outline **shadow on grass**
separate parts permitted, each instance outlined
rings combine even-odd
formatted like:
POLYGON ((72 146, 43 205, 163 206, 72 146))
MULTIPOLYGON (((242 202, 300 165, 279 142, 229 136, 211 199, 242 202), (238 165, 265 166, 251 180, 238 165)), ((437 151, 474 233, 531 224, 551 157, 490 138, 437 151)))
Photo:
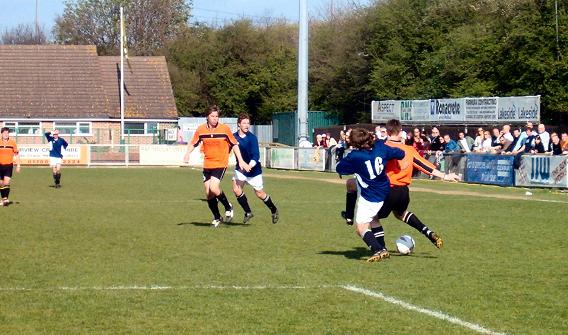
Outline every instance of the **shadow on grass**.
MULTIPOLYGON (((351 250, 337 251, 322 251, 318 254, 325 255, 333 255, 342 256, 349 259, 362 260, 366 259, 371 256, 371 252, 367 248, 361 247, 356 247, 351 250)), ((414 253, 411 255, 404 255, 399 253, 395 251, 389 251, 390 255, 394 257, 402 257, 425 258, 436 258, 438 257, 429 254, 423 253, 414 253)))
MULTIPOLYGON (((211 223, 209 222, 182 222, 177 224, 178 226, 189 225, 193 225, 199 227, 211 227, 211 223)), ((225 228, 233 226, 243 226, 247 227, 251 225, 249 224, 248 224, 232 222, 233 223, 221 223, 218 228, 225 228)))

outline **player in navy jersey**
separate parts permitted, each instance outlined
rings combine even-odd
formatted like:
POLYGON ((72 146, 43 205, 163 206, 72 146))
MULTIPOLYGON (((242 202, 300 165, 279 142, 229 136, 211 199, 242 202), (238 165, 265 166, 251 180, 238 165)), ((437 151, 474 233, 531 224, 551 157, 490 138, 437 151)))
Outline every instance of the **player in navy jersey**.
POLYGON ((68 144, 63 138, 59 137, 59 130, 53 130, 53 132, 46 132, 45 136, 50 146, 49 155, 50 163, 49 163, 52 168, 54 183, 54 188, 60 188, 61 186, 60 182, 61 178, 61 168, 63 156, 62 154, 62 150, 67 148, 68 144))
POLYGON ((251 170, 247 172, 237 168, 235 171, 233 179, 233 191, 239 203, 245 212, 243 222, 246 223, 254 216, 251 210, 246 196, 243 190, 243 186, 247 183, 253 188, 257 197, 262 200, 265 205, 270 209, 272 218, 272 223, 276 224, 279 219, 279 213, 277 208, 268 194, 263 189, 263 181, 258 140, 256 136, 249 131, 250 125, 250 120, 249 116, 245 114, 241 114, 237 121, 239 130, 233 134, 237 139, 243 160, 251 166, 251 170))
POLYGON ((385 164, 392 159, 400 160, 406 155, 400 149, 387 146, 381 141, 374 141, 372 133, 365 129, 359 128, 351 130, 350 143, 355 149, 337 164, 336 171, 341 175, 354 175, 357 181, 357 187, 359 191, 356 208, 355 220, 357 232, 374 254, 367 260, 374 263, 390 256, 384 245, 377 240, 371 230, 371 223, 376 222, 376 215, 382 206, 390 191, 390 183, 385 171, 385 164))

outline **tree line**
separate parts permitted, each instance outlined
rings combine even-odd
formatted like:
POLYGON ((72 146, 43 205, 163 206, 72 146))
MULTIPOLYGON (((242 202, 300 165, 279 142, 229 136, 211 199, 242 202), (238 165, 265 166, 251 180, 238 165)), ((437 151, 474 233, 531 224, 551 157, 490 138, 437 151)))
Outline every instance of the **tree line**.
MULTIPOLYGON (((557 11, 554 0, 382 0, 363 7, 353 5, 328 12, 310 21, 310 79, 309 110, 322 110, 336 114, 346 123, 370 121, 370 100, 399 99, 419 99, 474 96, 542 95, 542 117, 549 123, 568 122, 568 19, 566 2, 558 2, 557 11)), ((119 41, 118 6, 125 5, 129 50, 130 55, 164 55, 167 59, 179 115, 199 115, 212 103, 218 104, 229 116, 248 111, 257 123, 268 122, 274 112, 296 110, 297 70, 297 45, 298 25, 282 20, 268 19, 261 23, 243 19, 217 27, 201 23, 189 23, 192 3, 182 0, 76 0, 66 2, 64 13, 57 19, 53 33, 53 42, 68 44, 96 44, 100 55, 117 54, 119 41)), ((7 31, 1 36, 4 43, 17 40, 12 32, 10 41, 3 38, 7 31)))

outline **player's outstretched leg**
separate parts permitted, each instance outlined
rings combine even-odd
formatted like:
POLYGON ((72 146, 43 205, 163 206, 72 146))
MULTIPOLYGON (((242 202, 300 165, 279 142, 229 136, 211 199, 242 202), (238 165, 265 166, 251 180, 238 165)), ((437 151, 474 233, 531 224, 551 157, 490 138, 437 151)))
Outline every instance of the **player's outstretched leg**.
POLYGON ((431 230, 425 225, 421 222, 419 218, 412 212, 407 211, 402 215, 396 214, 397 218, 398 218, 424 235, 439 249, 442 248, 443 244, 444 243, 442 239, 438 234, 431 230))

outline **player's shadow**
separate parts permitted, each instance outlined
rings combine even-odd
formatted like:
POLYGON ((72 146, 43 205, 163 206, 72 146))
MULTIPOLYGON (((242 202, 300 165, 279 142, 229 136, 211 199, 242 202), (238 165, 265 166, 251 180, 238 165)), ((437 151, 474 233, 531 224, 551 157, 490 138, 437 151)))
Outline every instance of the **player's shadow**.
MULTIPOLYGON (((191 225, 199 227, 211 227, 211 223, 209 222, 198 222, 192 221, 194 222, 182 222, 177 224, 178 226, 191 225)), ((237 222, 232 222, 230 223, 223 223, 217 228, 227 228, 233 226, 243 226, 247 227, 251 225, 237 222)))
MULTIPOLYGON (((368 248, 361 247, 357 247, 350 250, 338 251, 322 251, 318 254, 327 255, 335 255, 342 256, 349 259, 361 260, 366 259, 370 256, 370 252, 368 248)), ((422 253, 417 254, 416 252, 411 255, 402 255, 395 251, 390 251, 389 249, 389 253, 394 257, 404 257, 427 258, 438 258, 430 254, 422 253)))
POLYGON ((359 260, 369 257, 369 251, 367 248, 361 247, 357 247, 350 250, 338 251, 323 251, 319 252, 319 254, 326 255, 331 255, 344 256, 345 258, 359 260))

